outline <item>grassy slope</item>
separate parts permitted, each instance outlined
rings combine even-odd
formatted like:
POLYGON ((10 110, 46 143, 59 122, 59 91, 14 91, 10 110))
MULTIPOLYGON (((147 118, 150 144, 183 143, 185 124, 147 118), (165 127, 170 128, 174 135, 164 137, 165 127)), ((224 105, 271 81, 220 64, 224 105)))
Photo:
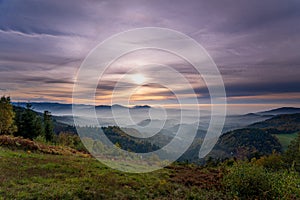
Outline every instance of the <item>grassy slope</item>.
MULTIPOLYGON (((264 121, 258 122, 251 125, 249 125, 249 127, 254 128, 259 128, 269 132, 270 133, 278 139, 282 146, 283 150, 286 150, 293 139, 296 138, 297 134, 300 130, 300 113, 295 113, 293 114, 284 114, 278 115, 264 121)), ((299 109, 291 108, 281 108, 284 110, 289 110, 296 111, 299 109)))
POLYGON ((189 197, 196 197, 203 199, 226 198, 225 194, 216 191, 219 183, 220 172, 215 170, 209 171, 194 167, 187 169, 190 172, 182 174, 178 167, 172 167, 151 173, 143 174, 131 174, 115 171, 103 165, 99 162, 92 158, 86 158, 77 156, 63 155, 55 155, 36 153, 31 153, 19 150, 14 151, 0 147, 0 199, 130 199, 181 199, 189 197))
MULTIPOLYGON (((198 167, 191 165, 174 165, 151 173, 141 174, 130 174, 112 170, 84 153, 78 152, 68 147, 58 146, 51 146, 19 138, 8 136, 0 136, 0 200, 3 199, 234 199, 233 194, 221 184, 231 168, 222 166, 211 168, 198 167)), ((286 186, 282 195, 283 196, 287 195, 291 197, 295 196, 295 188, 299 188, 299 179, 286 171, 267 175, 271 177, 267 185, 272 184, 267 188, 260 187, 255 188, 267 192, 270 188, 286 186), (276 182, 277 176, 288 174, 283 179, 276 182), (289 176, 293 178, 291 182, 289 176)), ((246 185, 257 177, 255 175, 248 180, 240 179, 232 179, 229 185, 239 182, 246 185)), ((244 176, 245 172, 233 171, 236 174, 244 176)), ((276 192, 272 197, 278 196, 276 192)), ((253 198, 258 199, 254 195, 253 198)))
POLYGON ((275 137, 277 137, 282 146, 284 151, 287 149, 291 141, 293 140, 297 137, 298 133, 294 133, 292 134, 274 134, 275 137))

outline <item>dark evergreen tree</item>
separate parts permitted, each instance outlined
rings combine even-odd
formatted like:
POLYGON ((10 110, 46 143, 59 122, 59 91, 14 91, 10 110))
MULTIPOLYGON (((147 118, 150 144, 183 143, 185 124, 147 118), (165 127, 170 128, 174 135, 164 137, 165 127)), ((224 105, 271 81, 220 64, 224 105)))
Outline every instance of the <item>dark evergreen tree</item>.
POLYGON ((48 141, 52 141, 53 139, 54 133, 53 128, 54 128, 52 120, 51 112, 47 111, 44 111, 44 129, 45 139, 48 141))
POLYGON ((31 104, 28 103, 26 106, 27 107, 23 110, 19 110, 19 114, 17 111, 16 123, 18 127, 18 133, 17 131, 15 135, 18 136, 23 136, 21 137, 32 139, 38 136, 43 134, 43 129, 41 121, 41 118, 30 108, 32 108, 31 104))

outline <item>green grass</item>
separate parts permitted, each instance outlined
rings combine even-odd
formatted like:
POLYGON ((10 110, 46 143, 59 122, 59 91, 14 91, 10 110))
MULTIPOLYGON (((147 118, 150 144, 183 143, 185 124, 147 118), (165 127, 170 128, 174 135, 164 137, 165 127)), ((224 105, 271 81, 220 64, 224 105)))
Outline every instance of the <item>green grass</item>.
POLYGON ((0 146, 0 200, 5 199, 98 199, 207 199, 211 200, 216 199, 237 199, 237 197, 243 198, 244 192, 248 199, 296 199, 300 196, 299 190, 300 184, 300 177, 294 172, 288 170, 275 172, 267 172, 256 164, 233 162, 230 164, 225 162, 217 167, 199 167, 192 165, 175 164, 163 169, 149 173, 141 174, 134 174, 126 173, 114 170, 102 164, 94 158, 71 155, 61 155, 45 154, 38 152, 31 152, 19 150, 11 150, 0 146), (268 198, 264 196, 259 198, 257 191, 261 194, 268 194, 268 198), (251 191, 248 187, 250 183, 252 186, 254 181, 255 183, 251 191), (245 188, 241 193, 239 183, 245 188), (256 171, 259 167, 260 171, 256 171))
POLYGON ((282 146, 284 151, 287 149, 291 141, 295 139, 297 137, 298 133, 294 133, 292 134, 276 134, 273 136, 277 137, 282 146))
MULTIPOLYGON (((23 151, 14 151, 0 147, 0 199, 183 199, 188 197, 202 199, 212 199, 216 197, 226 198, 226 195, 219 191, 211 190, 207 191, 200 187, 188 186, 182 183, 170 180, 170 175, 175 173, 170 169, 163 169, 151 173, 141 174, 132 174, 119 172, 109 168, 92 158, 87 158, 75 156, 54 155, 35 153, 30 153, 23 151)), ((193 175, 193 168, 191 168, 191 178, 193 175)))

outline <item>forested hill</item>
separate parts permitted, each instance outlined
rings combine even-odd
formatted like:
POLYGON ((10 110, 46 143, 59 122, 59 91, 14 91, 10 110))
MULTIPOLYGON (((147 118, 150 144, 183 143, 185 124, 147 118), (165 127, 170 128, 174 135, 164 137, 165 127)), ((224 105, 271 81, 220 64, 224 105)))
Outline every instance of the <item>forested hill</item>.
POLYGON ((282 151, 281 145, 277 138, 276 138, 269 133, 265 131, 260 129, 250 128, 246 128, 244 129, 240 129, 229 132, 222 135, 219 140, 216 146, 215 145, 215 150, 219 151, 223 151, 224 155, 223 156, 242 158, 245 157, 250 158, 264 155, 268 155, 275 151, 279 153, 282 151))
POLYGON ((117 145, 124 150, 139 153, 145 153, 155 151, 159 149, 159 147, 147 141, 130 136, 117 126, 110 126, 108 127, 104 127, 100 128, 94 127, 77 127, 81 134, 82 132, 81 137, 91 138, 99 142, 103 141, 101 139, 102 135, 98 132, 103 131, 106 136, 113 144, 117 145))
MULTIPOLYGON (((273 151, 280 152, 284 149, 283 146, 287 146, 283 140, 277 135, 284 134, 289 134, 294 133, 293 136, 297 135, 296 133, 300 131, 300 113, 293 114, 286 114, 278 115, 264 121, 255 123, 245 128, 239 129, 225 133, 220 137, 218 142, 209 156, 216 158, 221 158, 235 157, 240 158, 245 157, 249 158, 254 157, 271 154, 273 151)), ((296 109, 283 109, 286 110, 293 111, 296 109)), ((274 111, 280 111, 278 109, 274 111)))
MULTIPOLYGON (((219 138, 219 140, 213 150, 208 156, 219 159, 223 159, 232 157, 243 158, 247 157, 248 158, 271 154, 273 151, 280 152, 282 151, 282 141, 276 138, 276 134, 285 134, 294 133, 300 131, 300 113, 295 114, 287 114, 275 116, 270 119, 250 125, 248 127, 239 129, 225 133, 219 138)), ((154 145, 158 142, 149 141, 129 136, 118 127, 109 126, 111 127, 103 127, 102 129, 106 135, 114 144, 118 144, 122 149, 137 152, 149 152, 157 150, 160 146, 154 145)), ((180 160, 188 160, 192 162, 199 162, 198 155, 203 139, 199 138, 193 142, 193 143, 186 153, 182 156, 180 160)), ((53 120, 54 130, 56 134, 64 132, 75 134, 78 134, 75 127, 56 121, 54 115, 53 120)), ((97 135, 97 130, 101 128, 89 127, 81 127, 87 132, 89 136, 97 135)), ((25 108, 13 106, 16 113, 22 113, 25 108)), ((32 112, 37 116, 42 117, 43 113, 32 112)), ((141 134, 137 131, 133 129, 128 131, 132 131, 136 134, 141 134)))
POLYGON ((273 110, 264 111, 256 113, 256 114, 263 115, 275 115, 290 114, 300 113, 300 108, 292 107, 280 107, 282 108, 271 109, 273 110))
POLYGON ((181 159, 182 160, 187 160, 190 162, 194 162, 204 164, 211 159, 215 161, 220 160, 225 160, 234 157, 238 159, 243 159, 247 158, 249 159, 266 155, 270 155, 273 152, 282 153, 282 146, 279 140, 274 136, 266 131, 261 129, 251 128, 244 128, 227 132, 222 135, 221 136, 211 152, 203 159, 199 159, 198 156, 201 145, 201 141, 191 146, 181 159))
POLYGON ((261 122, 258 122, 248 126, 250 128, 258 128, 262 129, 267 130, 273 134, 285 134, 292 133, 300 131, 300 113, 295 113, 297 114, 287 114, 279 115, 261 122))

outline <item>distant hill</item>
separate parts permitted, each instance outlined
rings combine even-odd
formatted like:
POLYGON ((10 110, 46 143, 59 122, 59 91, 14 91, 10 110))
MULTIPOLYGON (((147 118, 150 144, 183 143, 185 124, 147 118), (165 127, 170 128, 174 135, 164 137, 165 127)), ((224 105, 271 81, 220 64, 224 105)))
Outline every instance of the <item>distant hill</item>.
POLYGON ((264 115, 253 113, 247 113, 249 114, 239 115, 230 115, 226 117, 226 119, 225 124, 223 129, 223 133, 233 130, 247 127, 249 125, 258 122, 268 119, 272 118, 274 116, 272 115, 264 115))
MULTIPOLYGON (((111 108, 120 109, 124 109, 129 108, 118 104, 114 104, 114 105, 109 106, 111 105, 98 105, 94 107, 97 109, 113 109, 111 108)), ((90 107, 92 106, 87 106, 90 107)))
MULTIPOLYGON (((102 130, 104 134, 108 137, 110 141, 114 144, 118 143, 122 149, 133 152, 144 153, 151 152, 159 149, 159 147, 145 140, 136 138, 131 136, 126 133, 121 129, 118 127, 114 126, 110 126, 108 127, 97 128, 93 127, 81 127, 77 129, 79 129, 81 134, 80 136, 89 138, 100 141, 104 141, 101 137, 103 136, 98 133, 102 130)), ((136 130, 132 130, 128 129, 128 131, 134 131, 136 130)), ((140 134, 137 131, 136 134, 140 134)))
POLYGON ((211 152, 203 159, 199 159, 198 155, 203 141, 201 138, 196 138, 193 143, 185 153, 181 156, 180 161, 186 161, 193 162, 201 164, 205 164, 207 160, 211 158, 214 160, 222 160, 234 157, 240 159, 259 157, 265 155, 270 155, 274 151, 278 152, 282 152, 282 146, 278 139, 271 134, 265 131, 260 129, 248 128, 242 128, 244 129, 239 129, 225 133, 221 136, 211 152))
MULTIPOLYGON (((72 115, 72 104, 55 103, 49 102, 30 102, 31 105, 33 110, 39 112, 44 112, 45 110, 49 111, 54 115, 72 115)), ((137 105, 133 107, 126 107, 121 105, 115 104, 113 105, 99 105, 95 106, 96 111, 97 110, 109 110, 113 108, 116 109, 136 109, 134 110, 141 109, 146 109, 151 108, 150 106, 146 105, 137 105)), ((82 109, 84 113, 84 110, 89 109, 94 106, 89 105, 80 104, 76 105, 78 109, 82 109)), ((27 102, 13 102, 13 105, 22 107, 26 107, 27 102)))
POLYGON ((233 130, 242 128, 251 127, 252 124, 267 120, 277 115, 287 114, 291 114, 300 113, 300 108, 290 107, 281 107, 283 108, 278 108, 266 111, 259 112, 255 113, 250 113, 242 115, 230 115, 226 117, 226 121, 224 127, 223 132, 227 132, 233 130))
MULTIPOLYGON (((257 113, 251 113, 243 115, 236 115, 228 116, 223 130, 224 134, 220 137, 218 142, 209 156, 216 158, 239 157, 237 158, 251 157, 270 154, 274 150, 278 152, 282 151, 282 146, 288 146, 277 139, 276 134, 291 134, 300 131, 300 113, 294 113, 300 112, 299 108, 286 107, 257 113)), ((192 162, 199 162, 198 155, 204 137, 206 133, 206 121, 201 121, 201 126, 195 126, 199 123, 193 124, 186 124, 173 120, 167 120, 164 124, 163 129, 156 135, 146 139, 139 139, 130 136, 125 133, 123 128, 113 127, 110 122, 109 118, 101 118, 101 122, 105 132, 109 138, 114 143, 118 142, 123 149, 140 152, 154 151, 167 144, 173 139, 180 140, 174 136, 180 125, 188 132, 192 132, 194 130, 198 130, 195 140, 186 153, 182 156, 180 160, 188 160, 192 162)), ((73 116, 69 115, 59 116, 55 116, 55 113, 64 112, 72 112, 72 104, 48 103, 31 103, 36 111, 39 111, 39 116, 45 110, 51 111, 53 115, 55 132, 71 132, 76 133, 76 129, 73 125, 73 116)), ((141 119, 138 125, 142 127, 140 130, 134 126, 127 126, 126 132, 130 131, 133 135, 138 136, 141 134, 145 135, 142 128, 150 125, 147 130, 151 132, 156 131, 156 127, 162 123, 159 119, 141 119)), ((124 110, 129 108, 119 105, 98 105, 95 110, 102 112, 104 116, 113 108, 124 110)), ((141 106, 135 106, 130 108, 132 113, 142 115, 144 110, 147 113, 150 106, 145 105, 141 106)), ((78 105, 84 109, 91 106, 86 105, 78 105)), ((14 105, 26 106, 26 103, 18 103, 14 105)), ((85 123, 85 118, 82 118, 83 122, 85 123)))
POLYGON ((288 114, 278 115, 264 121, 255 123, 251 125, 250 125, 247 127, 254 128, 258 128, 266 130, 273 134, 287 134, 296 132, 300 131, 300 113, 295 113, 297 114, 288 114))
MULTIPOLYGON (((219 139, 213 150, 209 155, 210 156, 216 158, 236 157, 239 158, 247 157, 248 158, 259 155, 266 155, 271 154, 273 150, 280 152, 285 149, 288 145, 285 137, 283 138, 282 134, 288 134, 292 136, 288 139, 297 134, 294 133, 300 131, 300 112, 295 114, 285 114, 277 115, 263 121, 254 123, 250 125, 245 128, 235 130, 224 133, 219 139)), ((296 109, 288 109, 284 108, 282 109, 277 109, 272 113, 279 112, 288 111, 290 112, 298 110, 296 109)), ((247 117, 254 117, 258 114, 248 114, 247 117)), ((269 112, 264 112, 265 114, 269 112)))
POLYGON ((300 113, 300 108, 292 107, 281 107, 283 108, 271 109, 273 110, 264 111, 256 113, 256 114, 263 115, 276 115, 287 114, 291 114, 300 113))
MULTIPOLYGON (((249 158, 258 156, 271 154, 273 150, 280 152, 288 147, 287 138, 281 134, 289 135, 288 140, 289 142, 294 137, 296 132, 300 131, 300 113, 295 114, 283 114, 274 116, 271 118, 260 122, 254 123, 250 125, 245 128, 235 130, 224 133, 219 139, 217 143, 212 151, 208 156, 215 158, 226 158, 233 157, 242 158, 246 157, 249 158)), ((247 114, 252 116, 256 116, 256 114, 247 114)), ((282 111, 286 109, 280 109, 282 111)))
POLYGON ((137 105, 132 108, 134 109, 147 109, 152 108, 148 105, 137 105))
POLYGON ((228 132, 222 135, 219 139, 212 152, 208 156, 216 158, 227 158, 231 157, 242 158, 250 158, 265 155, 270 155, 273 151, 280 152, 282 151, 282 147, 278 139, 269 133, 265 131, 260 129, 250 128, 243 128, 245 129, 240 129, 228 132))
MULTIPOLYGON (((53 113, 64 112, 72 110, 72 104, 64 104, 58 103, 40 102, 29 102, 32 106, 32 108, 34 111, 41 112, 45 112, 43 111, 47 110, 53 113)), ((13 102, 13 105, 21 107, 26 107, 26 105, 28 102, 13 102)))

